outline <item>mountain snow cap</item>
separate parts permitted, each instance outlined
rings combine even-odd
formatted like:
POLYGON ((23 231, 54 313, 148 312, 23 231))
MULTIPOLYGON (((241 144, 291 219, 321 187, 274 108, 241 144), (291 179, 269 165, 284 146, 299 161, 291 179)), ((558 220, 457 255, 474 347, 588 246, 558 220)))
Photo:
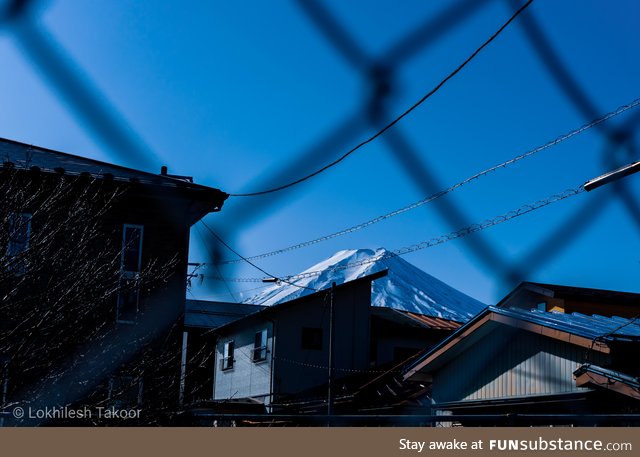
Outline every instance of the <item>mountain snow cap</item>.
POLYGON ((282 282, 269 288, 249 299, 245 302, 269 306, 313 293, 311 289, 320 290, 330 288, 332 281, 341 284, 386 269, 390 270, 387 276, 372 282, 372 305, 388 307, 461 322, 465 322, 486 307, 486 305, 444 283, 383 248, 373 249, 355 249, 339 251, 329 258, 314 265, 300 274, 311 276, 290 280, 297 285, 307 287, 306 289, 282 282))

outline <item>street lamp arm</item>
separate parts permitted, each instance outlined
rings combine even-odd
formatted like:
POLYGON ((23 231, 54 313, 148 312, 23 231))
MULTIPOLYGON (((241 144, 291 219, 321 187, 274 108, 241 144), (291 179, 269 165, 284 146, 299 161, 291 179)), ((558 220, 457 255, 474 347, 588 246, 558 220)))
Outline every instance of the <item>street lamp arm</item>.
POLYGON ((640 161, 637 161, 612 171, 604 174, 585 183, 583 187, 586 191, 590 191, 602 186, 618 180, 622 178, 637 172, 640 171, 640 161))

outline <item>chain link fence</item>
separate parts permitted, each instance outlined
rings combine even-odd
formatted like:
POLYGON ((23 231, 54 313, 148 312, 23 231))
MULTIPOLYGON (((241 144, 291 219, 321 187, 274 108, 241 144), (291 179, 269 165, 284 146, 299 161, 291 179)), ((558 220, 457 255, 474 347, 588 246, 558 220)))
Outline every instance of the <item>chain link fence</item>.
MULTIPOLYGON (((393 107, 402 91, 401 72, 413 58, 439 42, 496 3, 488 0, 451 0, 437 14, 425 18, 419 26, 402 36, 380 56, 373 57, 341 18, 322 0, 298 0, 298 4, 309 27, 317 30, 352 72, 365 82, 366 87, 355 114, 348 116, 314 146, 299 153, 260 183, 265 188, 276 187, 305 175, 309 163, 326 163, 334 160, 327 151, 348 151, 363 131, 378 131, 388 125, 397 114, 393 107)), ((94 86, 86 74, 37 18, 51 2, 42 3, 34 0, 6 0, 0 3, 0 29, 13 38, 24 56, 34 65, 43 81, 66 102, 88 134, 107 150, 114 162, 148 170, 157 160, 152 150, 118 113, 109 99, 94 86)), ((640 230, 640 201, 627 181, 620 181, 611 186, 610 191, 596 194, 579 202, 571 215, 519 258, 508 254, 484 235, 483 229, 517 216, 519 212, 488 220, 479 225, 452 199, 436 198, 429 202, 453 232, 447 235, 404 249, 408 252, 455 239, 503 287, 510 287, 522 280, 528 279, 554 262, 564 246, 591 226, 586 221, 600 219, 613 201, 622 206, 637 230, 640 230)), ((519 28, 540 65, 550 76, 556 88, 588 124, 606 112, 582 86, 581 79, 564 60, 538 22, 533 10, 521 13, 510 27, 519 28)), ((435 170, 401 126, 395 126, 377 138, 409 180, 426 196, 438 195, 446 188, 435 170)), ((603 170, 612 169, 638 159, 634 137, 640 124, 640 113, 636 110, 627 115, 623 123, 598 123, 594 128, 602 140, 600 155, 603 170)), ((240 197, 224 224, 215 228, 221 238, 233 245, 245 228, 258 222, 265 214, 278 212, 287 194, 305 191, 305 187, 293 187, 286 192, 273 194, 260 200, 259 208, 240 197)), ((210 257, 208 273, 216 290, 225 291, 219 268, 229 263, 229 253, 216 237, 201 232, 210 257)), ((515 14, 526 2, 516 0, 500 1, 515 14)), ((549 200, 554 201, 581 192, 577 189, 549 200)))

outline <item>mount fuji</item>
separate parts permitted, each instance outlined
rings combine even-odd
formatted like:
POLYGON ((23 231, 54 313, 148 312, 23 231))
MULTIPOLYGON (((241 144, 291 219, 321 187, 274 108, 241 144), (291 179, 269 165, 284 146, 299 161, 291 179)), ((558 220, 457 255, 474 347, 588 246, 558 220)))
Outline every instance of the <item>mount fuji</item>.
POLYGON ((483 303, 457 290, 423 271, 401 258, 382 248, 374 250, 368 249, 344 250, 292 277, 288 281, 304 288, 281 282, 248 299, 246 303, 269 306, 313 293, 311 289, 320 290, 329 288, 334 280, 338 285, 385 269, 389 270, 388 275, 372 282, 372 305, 393 308, 461 322, 466 322, 487 306, 483 303))

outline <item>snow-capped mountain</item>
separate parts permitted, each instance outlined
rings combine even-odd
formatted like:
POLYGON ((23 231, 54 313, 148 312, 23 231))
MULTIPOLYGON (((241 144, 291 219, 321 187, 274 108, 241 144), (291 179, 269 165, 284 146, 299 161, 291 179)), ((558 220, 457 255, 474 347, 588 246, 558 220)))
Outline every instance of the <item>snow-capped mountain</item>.
POLYGON ((331 257, 313 266, 288 280, 299 286, 306 286, 306 289, 282 282, 269 288, 247 300, 247 303, 259 304, 269 306, 312 293, 312 289, 319 290, 329 288, 334 280, 338 285, 385 269, 389 270, 388 276, 375 280, 372 284, 372 305, 399 309, 442 318, 465 322, 487 306, 486 305, 453 288, 386 250, 381 248, 376 250, 364 249, 339 251, 331 257))

